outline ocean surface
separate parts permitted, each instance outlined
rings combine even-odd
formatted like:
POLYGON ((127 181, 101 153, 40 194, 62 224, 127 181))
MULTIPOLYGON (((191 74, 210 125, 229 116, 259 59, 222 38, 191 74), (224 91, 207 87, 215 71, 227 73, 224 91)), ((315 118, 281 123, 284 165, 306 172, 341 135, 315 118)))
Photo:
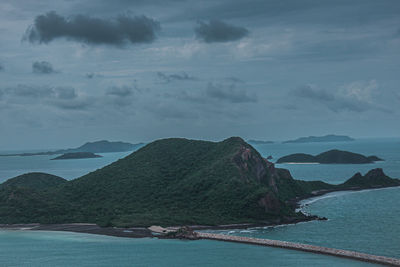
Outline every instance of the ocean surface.
MULTIPOLYGON (((72 233, 55 232, 0 231, 0 266, 181 266, 300 266, 367 266, 371 264, 333 257, 289 250, 205 240, 192 242, 188 241, 148 239, 131 239, 72 233)), ((400 187, 354 192, 337 192, 304 201, 302 209, 306 212, 327 217, 329 221, 318 221, 275 227, 241 230, 219 231, 226 234, 230 234, 299 242, 400 258, 400 187)), ((306 180, 321 180, 332 183, 341 183, 357 172, 365 173, 372 168, 381 168, 391 177, 400 178, 400 139, 365 139, 352 142, 332 143, 284 144, 279 143, 253 146, 265 157, 272 155, 275 161, 282 156, 292 153, 305 153, 316 154, 332 149, 341 149, 368 155, 376 155, 386 161, 370 164, 327 164, 280 164, 276 166, 289 169, 294 178, 306 180)), ((0 157, 0 182, 25 172, 42 171, 61 176, 67 179, 72 179, 95 170, 129 154, 130 153, 106 153, 103 158, 51 161, 54 156, 10 157, 0 157)))

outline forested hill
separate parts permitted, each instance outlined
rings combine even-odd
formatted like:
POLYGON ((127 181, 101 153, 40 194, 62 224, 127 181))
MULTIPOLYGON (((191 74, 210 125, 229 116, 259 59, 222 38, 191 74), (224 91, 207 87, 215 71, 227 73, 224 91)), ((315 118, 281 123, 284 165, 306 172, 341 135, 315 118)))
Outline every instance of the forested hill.
MULTIPOLYGON (((48 176, 50 186, 28 187, 24 183, 34 184, 37 179, 43 180, 44 174, 31 174, 28 181, 20 177, 14 178, 12 187, 9 182, 0 185, 0 223, 65 223, 80 222, 97 223, 104 226, 111 226, 188 225, 202 224, 209 225, 240 223, 286 222, 298 218, 304 218, 303 214, 295 213, 291 199, 309 196, 317 190, 334 190, 339 187, 321 182, 307 182, 294 180, 288 171, 283 169, 275 169, 274 165, 265 160, 254 148, 238 137, 233 137, 220 142, 210 142, 175 138, 159 140, 149 144, 128 156, 110 165, 77 179, 67 182, 59 178, 55 184, 53 176, 48 176)), ((369 180, 374 181, 374 187, 379 187, 381 179, 386 180, 381 186, 391 186, 400 184, 398 180, 391 179, 378 173, 369 180)), ((361 178, 356 176, 348 187, 355 188, 361 178)), ((368 187, 364 182, 363 188, 368 187)))

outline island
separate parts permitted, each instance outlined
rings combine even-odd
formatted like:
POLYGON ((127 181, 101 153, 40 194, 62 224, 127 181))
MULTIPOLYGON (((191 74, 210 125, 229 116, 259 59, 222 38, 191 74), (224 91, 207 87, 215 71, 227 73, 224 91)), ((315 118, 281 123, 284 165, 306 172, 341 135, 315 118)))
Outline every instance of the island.
POLYGON ((247 141, 250 144, 257 145, 272 144, 275 142, 271 141, 257 140, 253 140, 251 139, 247 141))
POLYGON ((54 158, 50 160, 61 160, 76 159, 80 159, 95 158, 99 158, 103 156, 99 155, 89 152, 76 152, 74 153, 66 153, 55 158, 54 158))
POLYGON ((377 161, 383 161, 382 159, 376 156, 366 156, 356 153, 334 149, 334 150, 327 151, 319 154, 315 156, 309 154, 299 153, 292 154, 279 158, 276 163, 310 163, 331 164, 362 164, 373 163, 377 161))
POLYGON ((133 144, 125 142, 112 142, 105 140, 93 142, 88 142, 81 146, 76 148, 63 149, 59 150, 42 152, 29 153, 9 154, 4 154, 0 155, 1 156, 27 156, 48 155, 55 155, 60 154, 77 153, 81 152, 100 153, 125 152, 132 151, 136 150, 144 145, 144 143, 133 144))
POLYGON ((158 140, 147 145, 126 157, 100 169, 76 179, 68 181, 50 174, 32 173, 12 178, 0 185, 0 225, 23 224, 36 224, 35 229, 53 229, 101 233, 113 235, 134 236, 137 228, 143 236, 143 229, 153 225, 168 226, 190 226, 206 229, 214 227, 243 227, 272 225, 322 219, 314 215, 309 215, 296 211, 298 200, 339 190, 356 190, 400 186, 400 180, 390 178, 380 169, 374 169, 364 175, 357 173, 343 184, 334 185, 319 181, 303 181, 294 179, 288 170, 279 168, 261 156, 254 148, 239 137, 232 137, 220 142, 213 142, 173 138, 158 140))
POLYGON ((301 137, 297 139, 293 140, 284 141, 283 143, 303 143, 322 142, 345 142, 352 141, 356 140, 348 136, 342 135, 337 135, 331 134, 329 135, 321 136, 317 136, 301 137))

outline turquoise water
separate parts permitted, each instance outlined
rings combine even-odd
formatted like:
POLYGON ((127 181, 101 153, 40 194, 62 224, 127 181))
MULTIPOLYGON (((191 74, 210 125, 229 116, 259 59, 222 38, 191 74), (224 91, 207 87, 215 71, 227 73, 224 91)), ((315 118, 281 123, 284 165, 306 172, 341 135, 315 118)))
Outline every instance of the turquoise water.
MULTIPOLYGON (((173 240, 141 239, 130 239, 71 233, 48 232, 0 231, 0 266, 146 266, 258 266, 262 265, 275 266, 363 266, 368 264, 345 259, 281 249, 211 241, 188 242, 173 240)), ((271 228, 230 231, 223 231, 224 233, 299 242, 400 258, 400 188, 392 188, 357 192, 336 192, 316 199, 306 200, 304 210, 309 213, 327 217, 329 221, 317 221, 271 228)), ((301 144, 273 144, 254 146, 265 157, 271 155, 276 159, 287 154, 299 152, 317 154, 327 150, 336 148, 369 155, 377 155, 386 161, 372 164, 339 164, 327 165, 281 164, 277 167, 288 168, 296 179, 313 180, 322 180, 332 183, 341 183, 357 172, 365 173, 369 170, 377 167, 382 168, 390 176, 400 178, 400 139, 384 139, 376 140, 367 139, 354 142, 301 144)), ((72 179, 102 167, 130 153, 103 153, 104 158, 94 159, 51 161, 52 156, 16 157, 0 157, 0 182, 25 172, 40 171, 51 173, 68 179, 72 179)))
POLYGON ((152 239, 139 239, 117 238, 104 236, 57 232, 35 232, 13 231, 0 231, 0 266, 86 266, 299 266, 299 261, 306 266, 367 266, 371 264, 328 256, 274 248, 205 240, 197 241, 164 240, 152 239))
POLYGON ((226 234, 246 236, 296 242, 350 250, 379 255, 400 258, 400 221, 399 217, 400 211, 400 187, 393 188, 352 192, 338 192, 323 196, 319 198, 305 201, 304 203, 309 203, 304 208, 305 212, 327 217, 329 221, 316 221, 283 226, 242 230, 218 231, 226 234))

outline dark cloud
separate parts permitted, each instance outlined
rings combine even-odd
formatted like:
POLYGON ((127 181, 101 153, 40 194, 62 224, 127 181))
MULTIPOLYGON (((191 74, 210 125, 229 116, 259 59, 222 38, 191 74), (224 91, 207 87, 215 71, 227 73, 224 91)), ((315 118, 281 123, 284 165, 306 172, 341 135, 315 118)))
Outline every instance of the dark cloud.
POLYGON ((120 15, 114 19, 108 19, 94 18, 84 15, 78 15, 66 18, 53 11, 36 17, 33 25, 27 29, 24 39, 32 43, 48 43, 58 38, 65 38, 92 45, 103 44, 121 46, 128 43, 152 43, 156 38, 156 33, 160 28, 160 23, 152 19, 145 16, 136 16, 120 15))
POLYGON ((235 41, 240 39, 248 35, 249 31, 245 28, 228 24, 222 21, 218 20, 210 20, 208 23, 204 22, 199 22, 199 25, 195 29, 195 33, 197 38, 207 43, 220 42, 224 42, 235 41))
POLYGON ((55 99, 49 102, 51 105, 56 107, 60 109, 69 110, 84 110, 94 104, 92 100, 88 98, 76 98, 72 99, 67 99, 69 100, 63 99, 55 99))
POLYGON ((129 96, 133 94, 133 88, 127 86, 123 86, 119 87, 118 86, 114 86, 114 87, 109 88, 106 93, 108 95, 116 96, 121 97, 125 97, 129 96))
POLYGON ((250 96, 244 89, 236 88, 236 84, 231 84, 227 86, 222 84, 219 84, 209 83, 205 92, 207 97, 211 98, 232 103, 239 103, 256 102, 257 100, 255 96, 250 96))
POLYGON ((0 72, 3 71, 4 71, 4 67, 0 62, 0 72))
POLYGON ((157 76, 162 80, 167 83, 177 80, 178 81, 192 80, 196 80, 196 78, 187 74, 188 73, 184 72, 180 74, 166 74, 162 72, 157 72, 157 76))
POLYGON ((67 99, 65 100, 72 99, 76 99, 78 95, 77 94, 75 88, 69 87, 58 87, 54 89, 55 94, 57 98, 62 99, 67 99))
POLYGON ((86 78, 90 79, 94 78, 95 74, 93 73, 88 73, 84 76, 86 76, 86 78))
POLYGON ((42 62, 37 61, 33 63, 32 64, 32 69, 33 73, 40 74, 50 74, 58 72, 54 70, 52 64, 46 61, 40 61, 42 62))
POLYGON ((14 97, 33 98, 45 98, 50 97, 54 95, 54 89, 48 87, 44 87, 20 84, 14 87, 9 87, 4 90, 4 94, 8 96, 14 97))
POLYGON ((294 95, 303 98, 313 99, 314 100, 326 102, 330 102, 335 100, 335 96, 331 93, 327 91, 320 89, 310 85, 306 85, 298 88, 294 91, 294 95))
POLYGON ((101 74, 90 72, 91 73, 86 73, 85 76, 87 79, 90 79, 102 77, 105 77, 101 74))

